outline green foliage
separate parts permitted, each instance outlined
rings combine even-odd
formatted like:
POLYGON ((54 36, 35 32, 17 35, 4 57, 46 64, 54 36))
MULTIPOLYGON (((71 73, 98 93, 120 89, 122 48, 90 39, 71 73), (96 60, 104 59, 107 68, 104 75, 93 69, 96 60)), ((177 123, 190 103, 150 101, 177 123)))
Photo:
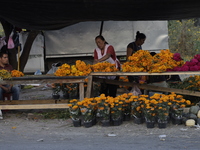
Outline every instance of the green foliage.
POLYGON ((186 20, 172 20, 168 21, 168 25, 169 43, 169 49, 174 53, 180 53, 182 57, 185 60, 190 60, 194 55, 199 53, 200 51, 200 41, 199 43, 200 37, 200 28, 199 26, 195 26, 196 20, 194 19, 190 19, 186 20))

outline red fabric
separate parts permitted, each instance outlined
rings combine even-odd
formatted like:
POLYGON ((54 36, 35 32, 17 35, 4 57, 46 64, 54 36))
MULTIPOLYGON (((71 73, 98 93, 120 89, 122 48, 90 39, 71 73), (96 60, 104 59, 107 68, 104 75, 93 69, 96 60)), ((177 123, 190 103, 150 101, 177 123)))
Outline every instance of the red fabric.
POLYGON ((98 59, 97 51, 95 49, 94 52, 94 59, 98 59))

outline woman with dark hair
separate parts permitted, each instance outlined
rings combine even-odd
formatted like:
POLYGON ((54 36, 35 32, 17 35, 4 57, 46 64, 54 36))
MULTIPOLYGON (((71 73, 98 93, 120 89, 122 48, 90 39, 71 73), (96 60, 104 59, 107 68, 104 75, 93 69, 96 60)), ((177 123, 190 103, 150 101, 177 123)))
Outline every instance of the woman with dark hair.
MULTIPOLYGON (((120 68, 120 63, 116 56, 116 54, 113 46, 108 44, 102 35, 100 35, 96 37, 95 40, 97 47, 94 51, 94 64, 97 63, 101 62, 106 61, 112 64, 115 64, 118 69, 120 68)), ((102 93, 108 96, 116 97, 117 87, 119 86, 115 85, 102 83, 101 85, 101 89, 100 93, 102 94, 102 93)), ((106 78, 110 79, 119 80, 119 76, 109 76, 106 78)))
POLYGON ((127 49, 127 55, 126 56, 128 61, 128 57, 131 56, 133 56, 131 55, 137 51, 142 49, 142 45, 143 45, 146 39, 146 35, 144 33, 140 33, 138 30, 136 33, 136 37, 135 41, 128 44, 127 49))
MULTIPOLYGON (((134 42, 129 43, 127 47, 127 51, 126 60, 128 60, 128 57, 133 55, 133 54, 139 50, 143 49, 142 48, 142 43, 143 45, 146 39, 146 35, 144 33, 140 33, 138 30, 136 33, 136 38, 134 42)), ((140 77, 138 76, 128 76, 129 82, 134 82, 139 83, 139 81, 140 77)), ((128 91, 129 89, 129 92, 132 88, 133 87, 129 87, 128 91)))

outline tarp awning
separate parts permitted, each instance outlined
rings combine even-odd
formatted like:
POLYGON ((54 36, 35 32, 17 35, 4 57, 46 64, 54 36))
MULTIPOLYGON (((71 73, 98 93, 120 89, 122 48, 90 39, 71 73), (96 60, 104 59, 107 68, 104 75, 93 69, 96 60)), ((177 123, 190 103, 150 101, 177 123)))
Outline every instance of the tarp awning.
POLYGON ((29 29, 34 30, 50 30, 59 29, 79 22, 88 21, 128 21, 161 20, 172 20, 179 19, 200 18, 200 1, 196 0, 1 0, 0 18, 2 18, 11 23, 17 27, 29 29))

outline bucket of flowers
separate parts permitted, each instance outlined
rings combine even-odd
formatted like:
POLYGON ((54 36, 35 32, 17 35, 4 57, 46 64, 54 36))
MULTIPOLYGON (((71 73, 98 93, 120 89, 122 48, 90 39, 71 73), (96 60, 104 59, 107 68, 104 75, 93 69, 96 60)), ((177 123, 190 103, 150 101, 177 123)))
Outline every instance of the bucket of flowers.
MULTIPOLYGON (((154 128, 155 122, 156 111, 156 107, 157 101, 155 100, 151 100, 145 97, 146 96, 145 94, 143 98, 145 98, 144 101, 144 106, 143 111, 146 123, 147 128, 154 128)), ((142 96, 144 95, 139 95, 142 96)))
POLYGON ((95 97, 95 99, 97 102, 97 113, 99 118, 101 118, 100 120, 102 124, 102 126, 110 126, 110 97, 105 97, 105 94, 101 94, 100 97, 95 97))
POLYGON ((78 103, 79 103, 77 99, 73 99, 71 100, 70 100, 68 105, 69 107, 70 116, 73 122, 74 127, 78 127, 81 126, 81 122, 80 115, 81 115, 79 105, 78 107, 78 103))
POLYGON ((123 115, 122 113, 123 117, 123 121, 129 121, 131 117, 131 102, 134 100, 129 98, 134 94, 132 93, 125 93, 121 95, 120 98, 122 101, 123 99, 123 107, 122 111, 123 115))
POLYGON ((74 83, 63 83, 61 89, 63 93, 63 97, 66 99, 75 99, 79 97, 77 97, 78 91, 77 93, 78 89, 78 85, 74 83))
POLYGON ((54 83, 53 85, 52 83, 53 94, 52 92, 52 97, 55 99, 59 99, 60 97, 59 92, 61 91, 62 85, 63 84, 58 83, 54 83))
POLYGON ((79 106, 81 110, 81 113, 83 117, 83 123, 86 128, 93 126, 96 122, 95 123, 96 116, 95 118, 96 113, 95 115, 96 109, 96 100, 95 102, 94 98, 85 98, 84 100, 78 103, 79 106))
POLYGON ((142 124, 144 121, 144 116, 142 108, 144 106, 143 102, 145 102, 141 99, 142 98, 138 99, 138 96, 131 96, 130 100, 131 99, 132 100, 131 105, 131 115, 134 119, 134 121, 133 119, 134 123, 138 124, 142 124))
POLYGON ((182 124, 183 110, 183 109, 185 106, 190 104, 191 102, 188 100, 184 99, 182 95, 176 95, 176 94, 172 92, 169 96, 169 97, 171 104, 170 110, 172 123, 175 124, 182 124))
POLYGON ((62 91, 64 100, 65 99, 69 99, 69 95, 70 91, 69 93, 68 83, 63 83, 62 85, 62 89, 61 87, 62 91))
POLYGON ((123 102, 124 101, 120 100, 120 96, 116 96, 118 97, 112 98, 110 100, 111 114, 111 118, 114 126, 118 126, 122 124, 122 112, 123 102))
POLYGON ((163 95, 163 98, 162 96, 158 102, 157 107, 156 111, 157 109, 157 113, 158 121, 157 119, 158 123, 158 127, 161 128, 166 128, 168 122, 169 114, 169 107, 171 106, 168 106, 172 104, 168 102, 168 100, 167 96, 163 95))

